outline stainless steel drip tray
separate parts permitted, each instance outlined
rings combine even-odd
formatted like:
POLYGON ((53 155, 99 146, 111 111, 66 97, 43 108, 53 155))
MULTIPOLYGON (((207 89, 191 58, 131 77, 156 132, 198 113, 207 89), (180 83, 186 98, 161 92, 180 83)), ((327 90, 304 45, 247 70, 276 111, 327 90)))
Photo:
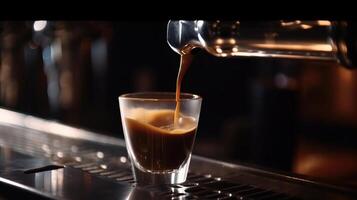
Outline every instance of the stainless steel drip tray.
POLYGON ((6 147, 1 147, 0 150, 1 154, 0 155, 0 190, 1 192, 0 197, 7 199, 81 199, 130 199, 129 197, 134 195, 137 197, 145 197, 150 198, 150 193, 139 188, 135 188, 129 185, 125 185, 117 182, 105 180, 92 175, 81 170, 71 167, 66 167, 54 169, 49 168, 35 173, 24 173, 31 169, 43 169, 43 166, 62 166, 42 159, 16 152, 6 147))
POLYGON ((144 199, 254 199, 267 200, 272 199, 276 200, 299 199, 337 199, 341 200, 356 199, 357 193, 352 190, 302 179, 292 176, 283 175, 240 165, 232 164, 200 157, 193 155, 187 180, 184 184, 172 185, 150 186, 139 188, 134 186, 134 178, 131 172, 130 165, 123 140, 79 129, 54 122, 6 110, 0 108, 0 197, 15 199, 47 199, 144 199))

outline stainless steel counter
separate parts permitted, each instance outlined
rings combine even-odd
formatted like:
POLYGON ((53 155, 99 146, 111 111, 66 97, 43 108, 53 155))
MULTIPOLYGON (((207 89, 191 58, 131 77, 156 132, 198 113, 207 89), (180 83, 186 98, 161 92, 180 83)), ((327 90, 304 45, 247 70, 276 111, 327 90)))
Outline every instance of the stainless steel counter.
POLYGON ((125 144, 123 140, 64 125, 59 123, 38 118, 6 110, 0 108, 0 198, 11 199, 63 199, 187 199, 320 199, 355 199, 357 192, 351 189, 304 179, 291 175, 285 175, 256 168, 213 160, 193 155, 188 179, 186 183, 178 185, 164 185, 158 186, 136 187, 130 168, 130 163, 126 153, 125 144))

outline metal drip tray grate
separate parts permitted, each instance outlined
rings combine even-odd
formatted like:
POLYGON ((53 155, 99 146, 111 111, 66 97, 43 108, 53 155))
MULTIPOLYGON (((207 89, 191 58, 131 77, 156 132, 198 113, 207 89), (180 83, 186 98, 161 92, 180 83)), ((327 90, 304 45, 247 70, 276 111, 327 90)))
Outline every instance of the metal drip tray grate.
MULTIPOLYGON (((165 199, 240 199, 263 200, 330 199, 354 199, 355 192, 336 187, 298 179, 290 177, 256 169, 193 156, 186 183, 175 185, 161 185, 142 187, 140 188, 150 192, 152 199, 162 198, 165 199)), ((67 137, 70 133, 66 132, 64 137, 57 133, 53 135, 50 131, 33 129, 25 126, 21 123, 15 126, 0 122, 0 146, 10 148, 15 151, 38 158, 44 159, 50 161, 51 163, 63 165, 67 168, 71 168, 108 182, 124 184, 132 188, 136 185, 131 171, 131 167, 123 141, 115 138, 108 138, 106 143, 104 137, 105 136, 89 134, 87 140, 85 131, 77 130, 71 133, 81 135, 85 138, 67 137)), ((41 123, 47 123, 45 120, 41 123)))
MULTIPOLYGON (((25 140, 16 137, 8 131, 4 131, 0 140, 2 145, 11 144, 12 148, 22 153, 29 154, 34 156, 47 158, 56 163, 75 168, 99 177, 110 179, 114 181, 130 184, 134 184, 134 178, 131 171, 129 159, 127 157, 124 149, 120 155, 114 156, 107 152, 96 149, 62 138, 47 138, 42 136, 38 133, 34 133, 32 138, 30 137, 25 140)), ((274 199, 295 199, 292 196, 258 188, 258 187, 235 182, 227 181, 209 174, 198 174, 193 172, 189 172, 187 180, 184 184, 161 187, 150 187, 150 191, 156 191, 158 195, 165 198, 178 199, 198 199, 202 198, 207 199, 259 199, 270 199, 274 197, 274 199)))
MULTIPOLYGON (((200 179, 204 182, 197 182, 195 178, 191 178, 189 177, 186 183, 177 185, 157 186, 148 186, 148 189, 158 191, 158 195, 163 198, 180 199, 184 198, 185 199, 252 199, 250 200, 257 199, 262 200, 275 199, 277 200, 300 199, 290 195, 269 190, 262 189, 255 186, 243 184, 236 182, 229 182, 229 181, 206 178, 200 179)), ((198 175, 189 174, 194 177, 198 175)))

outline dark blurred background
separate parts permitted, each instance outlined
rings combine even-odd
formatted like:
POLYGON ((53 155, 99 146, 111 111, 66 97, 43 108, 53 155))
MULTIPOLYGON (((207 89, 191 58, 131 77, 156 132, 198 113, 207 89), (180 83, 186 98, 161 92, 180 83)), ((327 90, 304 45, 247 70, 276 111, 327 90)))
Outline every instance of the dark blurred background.
MULTIPOLYGON (((198 132, 194 150, 195 154, 227 161, 247 164, 281 171, 290 172, 351 184, 357 183, 357 71, 351 71, 335 64, 314 62, 310 61, 254 58, 220 58, 214 57, 203 51, 198 51, 192 65, 183 81, 182 91, 202 95, 203 102, 198 132)), ((175 82, 179 65, 179 55, 170 49, 166 41, 166 21, 110 22, 106 21, 1 21, 0 52, 0 107, 29 114, 109 135, 119 138, 123 138, 118 101, 118 96, 124 93, 143 91, 175 91, 175 82)))

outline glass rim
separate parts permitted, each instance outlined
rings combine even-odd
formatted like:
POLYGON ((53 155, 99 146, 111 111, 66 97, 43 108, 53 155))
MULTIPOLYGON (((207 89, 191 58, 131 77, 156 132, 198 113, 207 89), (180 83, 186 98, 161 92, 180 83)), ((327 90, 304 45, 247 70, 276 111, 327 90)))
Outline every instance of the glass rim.
MULTIPOLYGON (((123 94, 118 97, 119 100, 127 100, 146 101, 161 101, 159 102, 166 101, 171 101, 175 102, 176 100, 176 93, 174 92, 134 92, 132 93, 127 93, 123 94), (169 98, 166 96, 171 96, 174 98, 169 98), (162 95, 163 97, 161 98, 158 96, 162 95)), ((180 101, 187 101, 198 100, 202 100, 202 97, 198 95, 190 93, 181 93, 180 96, 180 101)))

